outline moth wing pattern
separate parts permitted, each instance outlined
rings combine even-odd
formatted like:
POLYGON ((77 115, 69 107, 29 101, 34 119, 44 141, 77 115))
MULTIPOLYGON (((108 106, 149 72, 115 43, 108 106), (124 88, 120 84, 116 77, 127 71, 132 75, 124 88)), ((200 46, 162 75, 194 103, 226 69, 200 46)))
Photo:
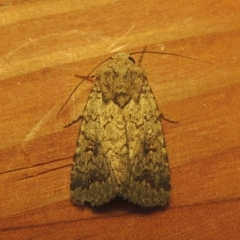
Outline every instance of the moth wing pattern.
POLYGON ((170 181, 167 156, 163 134, 160 119, 160 114, 152 91, 148 84, 146 74, 142 68, 135 65, 132 61, 128 54, 121 53, 114 56, 96 75, 96 82, 90 94, 82 117, 82 121, 75 153, 74 158, 70 188, 73 202, 79 205, 84 205, 84 202, 88 202, 94 206, 98 206, 108 202, 115 197, 119 196, 144 207, 165 206, 169 203, 170 189, 170 181))
POLYGON ((135 117, 135 121, 129 120, 127 124, 127 130, 129 138, 128 139, 130 152, 132 152, 131 161, 131 170, 125 196, 128 200, 143 207, 164 206, 168 205, 170 196, 170 189, 171 191, 169 168, 168 160, 164 137, 160 120, 160 116, 161 116, 156 103, 155 98, 149 85, 146 79, 142 86, 143 90, 139 101, 138 108, 134 107, 130 110, 135 117), (133 124, 128 124, 129 123, 135 123, 133 124))
POLYGON ((108 202, 116 196, 117 190, 117 184, 111 168, 109 159, 101 144, 101 109, 102 105, 101 98, 102 100, 101 94, 97 86, 94 86, 89 96, 82 118, 81 126, 73 161, 70 190, 71 190, 72 201, 78 205, 84 205, 85 200, 94 206, 102 205, 106 202, 108 202), (99 112, 95 110, 99 108, 99 112))

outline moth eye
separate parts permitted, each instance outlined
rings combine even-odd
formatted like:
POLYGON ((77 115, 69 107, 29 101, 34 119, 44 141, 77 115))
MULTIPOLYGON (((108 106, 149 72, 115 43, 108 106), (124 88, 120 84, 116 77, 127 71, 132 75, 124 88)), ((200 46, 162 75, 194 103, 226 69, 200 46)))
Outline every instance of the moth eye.
POLYGON ((131 56, 130 56, 127 58, 134 63, 135 63, 134 57, 133 59, 131 56))

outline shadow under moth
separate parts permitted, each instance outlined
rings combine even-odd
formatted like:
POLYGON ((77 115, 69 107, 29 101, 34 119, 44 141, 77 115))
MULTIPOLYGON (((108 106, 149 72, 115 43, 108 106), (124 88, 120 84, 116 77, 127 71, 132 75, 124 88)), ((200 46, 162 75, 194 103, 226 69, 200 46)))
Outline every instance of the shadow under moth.
POLYGON ((162 116, 158 109, 152 90, 148 84, 146 72, 139 66, 135 65, 134 59, 130 55, 123 53, 119 53, 109 59, 96 73, 94 86, 90 94, 83 113, 74 122, 81 119, 81 126, 73 161, 70 190, 73 203, 77 205, 84 205, 84 202, 88 202, 93 206, 97 206, 105 204, 117 196, 127 199, 133 203, 144 207, 167 206, 169 202, 171 185, 170 185, 169 166, 163 133, 160 120, 162 116))

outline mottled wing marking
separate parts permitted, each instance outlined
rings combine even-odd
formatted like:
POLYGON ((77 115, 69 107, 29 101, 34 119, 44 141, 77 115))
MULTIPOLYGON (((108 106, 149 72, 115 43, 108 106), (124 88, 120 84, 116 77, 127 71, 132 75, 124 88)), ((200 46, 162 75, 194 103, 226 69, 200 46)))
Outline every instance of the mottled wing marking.
MULTIPOLYGON (((126 190, 125 198, 136 204, 146 207, 161 206, 165 206, 168 204, 170 195, 170 181, 168 161, 164 138, 161 125, 159 111, 154 97, 146 79, 143 85, 143 89, 139 103, 139 109, 133 106, 131 110, 129 109, 135 117, 135 129, 134 126, 128 128, 127 135, 131 136, 132 141, 129 140, 129 147, 133 153, 131 157, 131 169, 128 186, 126 190), (138 146, 136 146, 136 139, 138 139, 138 146)), ((128 124, 131 120, 127 122, 127 126, 129 126, 128 124)))
POLYGON ((83 118, 75 152, 74 157, 70 190, 71 188, 71 193, 73 202, 78 205, 84 205, 85 201, 97 206, 109 201, 115 197, 117 193, 117 180, 110 165, 111 165, 111 159, 109 159, 107 150, 102 144, 103 139, 101 120, 101 94, 96 85, 91 92, 83 114, 83 118), (100 109, 97 112, 96 109, 100 109))
POLYGON ((168 162, 164 139, 160 121, 160 114, 158 110, 154 96, 148 84, 146 74, 142 68, 135 66, 128 54, 121 53, 116 55, 101 69, 97 72, 95 85, 91 92, 83 114, 80 132, 74 157, 71 184, 71 189, 72 199, 75 204, 82 205, 86 202, 97 206, 108 202, 116 196, 120 196, 134 203, 146 207, 161 206, 165 206, 169 203, 170 185, 168 162))

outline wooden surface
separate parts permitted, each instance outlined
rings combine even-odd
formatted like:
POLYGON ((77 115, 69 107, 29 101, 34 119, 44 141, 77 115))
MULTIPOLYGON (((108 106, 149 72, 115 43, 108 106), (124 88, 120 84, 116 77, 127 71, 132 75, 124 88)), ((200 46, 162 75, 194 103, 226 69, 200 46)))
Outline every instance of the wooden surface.
POLYGON ((176 239, 180 240, 191 239, 239 239, 240 233, 240 59, 240 1, 208 0, 198 1, 188 0, 164 1, 156 0, 130 1, 104 0, 100 1, 56 0, 51 1, 1 0, 0 5, 0 154, 0 239, 176 239), (72 206, 69 189, 72 158, 80 125, 79 123, 65 129, 63 127, 82 112, 93 84, 90 80, 82 83, 58 117, 57 113, 79 81, 75 74, 86 75, 99 63, 118 51, 130 52, 142 50, 146 45, 150 51, 170 52, 211 62, 210 64, 172 56, 146 54, 141 65, 148 73, 149 82, 160 108, 165 115, 180 122, 176 124, 162 121, 169 156, 172 190, 170 207, 163 212, 157 208, 144 210, 121 199, 116 199, 103 207, 95 208, 88 206, 81 208, 72 206))

